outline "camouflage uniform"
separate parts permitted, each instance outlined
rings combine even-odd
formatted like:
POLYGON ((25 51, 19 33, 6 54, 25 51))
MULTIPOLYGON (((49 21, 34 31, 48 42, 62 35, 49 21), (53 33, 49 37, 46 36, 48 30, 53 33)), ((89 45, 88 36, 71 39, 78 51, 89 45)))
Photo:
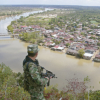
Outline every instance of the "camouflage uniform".
MULTIPOLYGON (((39 65, 38 60, 37 62, 36 58, 34 62, 31 58, 30 59, 27 55, 23 63, 24 76, 25 80, 27 83, 29 87, 28 88, 28 92, 29 92, 31 96, 31 100, 45 100, 43 95, 44 87, 47 83, 48 81, 49 80, 45 78, 41 78, 41 74, 43 70, 42 69, 39 65), (27 67, 26 67, 28 62, 29 62, 28 66, 28 70, 27 71, 27 67)), ((33 51, 35 50, 33 49, 32 49, 33 51)), ((34 45, 33 46, 34 48, 34 45)), ((31 52, 31 49, 30 50, 31 52)))

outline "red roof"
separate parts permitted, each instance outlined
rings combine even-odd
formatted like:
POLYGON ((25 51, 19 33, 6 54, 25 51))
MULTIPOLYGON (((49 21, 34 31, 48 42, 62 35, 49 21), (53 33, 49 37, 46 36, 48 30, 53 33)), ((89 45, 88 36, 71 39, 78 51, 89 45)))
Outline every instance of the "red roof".
POLYGON ((55 48, 58 48, 60 46, 55 46, 55 48))
POLYGON ((96 54, 95 58, 99 58, 100 60, 100 54, 96 54))
POLYGON ((23 28, 28 26, 21 26, 23 28))

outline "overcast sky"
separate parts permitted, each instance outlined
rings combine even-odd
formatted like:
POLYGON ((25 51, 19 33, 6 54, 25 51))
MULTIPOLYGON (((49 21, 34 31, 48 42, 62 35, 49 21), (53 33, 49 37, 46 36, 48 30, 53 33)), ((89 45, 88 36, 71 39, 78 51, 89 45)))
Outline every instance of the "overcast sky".
POLYGON ((22 4, 32 4, 30 5, 34 4, 32 5, 37 4, 43 4, 47 5, 45 4, 52 5, 77 5, 90 6, 100 6, 100 0, 0 0, 0 5, 7 5, 10 4, 8 5, 13 4, 16 5, 14 4, 18 5, 16 4, 20 5, 19 4, 21 5, 22 4))

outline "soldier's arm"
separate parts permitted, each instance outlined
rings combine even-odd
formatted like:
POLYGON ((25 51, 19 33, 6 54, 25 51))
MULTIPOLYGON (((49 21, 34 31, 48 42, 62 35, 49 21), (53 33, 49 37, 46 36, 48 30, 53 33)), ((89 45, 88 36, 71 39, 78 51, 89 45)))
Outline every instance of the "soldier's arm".
POLYGON ((38 85, 46 85, 48 81, 48 79, 46 78, 42 78, 39 73, 37 68, 32 64, 29 64, 29 71, 32 78, 38 85))

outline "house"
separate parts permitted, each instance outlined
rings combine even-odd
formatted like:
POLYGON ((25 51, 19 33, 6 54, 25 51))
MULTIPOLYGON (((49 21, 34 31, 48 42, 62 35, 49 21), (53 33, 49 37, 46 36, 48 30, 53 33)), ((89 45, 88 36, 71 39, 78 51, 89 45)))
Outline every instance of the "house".
POLYGON ((55 50, 60 46, 57 45, 53 47, 51 47, 51 50, 55 50))
POLYGON ((71 48, 78 51, 78 50, 83 49, 85 49, 85 47, 83 43, 78 42, 74 43, 73 41, 73 44, 69 47, 71 48))
POLYGON ((50 30, 46 30, 46 33, 52 33, 54 31, 50 30))
POLYGON ((85 52, 83 56, 84 59, 90 60, 92 57, 94 53, 94 50, 87 49, 86 51, 85 49, 85 52))
POLYGON ((79 31, 82 31, 82 28, 75 28, 79 31))
POLYGON ((60 43, 59 46, 65 48, 66 48, 65 44, 64 43, 60 43))
POLYGON ((62 51, 63 49, 64 51, 64 47, 60 47, 60 45, 56 50, 62 51))
POLYGON ((57 45, 53 47, 52 46, 51 50, 56 50, 60 51, 64 50, 64 47, 61 47, 57 45))
POLYGON ((49 47, 53 47, 57 44, 53 43, 52 43, 49 45, 49 47))
POLYGON ((49 47, 51 43, 52 42, 46 42, 44 45, 44 46, 49 47))
POLYGON ((95 53, 97 49, 98 51, 98 47, 93 45, 87 45, 86 47, 85 45, 85 50, 87 50, 88 49, 94 51, 95 53))
POLYGON ((68 50, 67 48, 66 54, 72 55, 75 56, 78 54, 78 50, 77 52, 74 48, 69 48, 68 50))
POLYGON ((100 36, 100 33, 96 33, 96 36, 100 36))
POLYGON ((29 27, 25 26, 21 26, 22 29, 27 29, 29 27))
POLYGON ((87 44, 92 44, 97 45, 97 42, 95 40, 91 39, 86 39, 85 42, 87 44))
POLYGON ((68 42, 71 46, 73 43, 73 41, 68 40, 67 42, 65 39, 64 44, 66 45, 68 42))
POLYGON ((57 38, 58 37, 57 34, 52 35, 53 37, 57 38))
POLYGON ((60 28, 58 27, 54 27, 54 30, 60 30, 60 28))
POLYGON ((100 51, 99 54, 97 54, 93 60, 93 61, 98 62, 100 62, 100 51))
POLYGON ((78 53, 78 51, 76 45, 72 45, 67 49, 66 53, 72 55, 76 56, 78 53))
POLYGON ((73 41, 73 44, 67 49, 66 53, 69 54, 76 56, 78 55, 78 51, 81 49, 85 49, 85 48, 84 44, 80 43, 81 42, 77 43, 78 42, 74 43, 73 41))

